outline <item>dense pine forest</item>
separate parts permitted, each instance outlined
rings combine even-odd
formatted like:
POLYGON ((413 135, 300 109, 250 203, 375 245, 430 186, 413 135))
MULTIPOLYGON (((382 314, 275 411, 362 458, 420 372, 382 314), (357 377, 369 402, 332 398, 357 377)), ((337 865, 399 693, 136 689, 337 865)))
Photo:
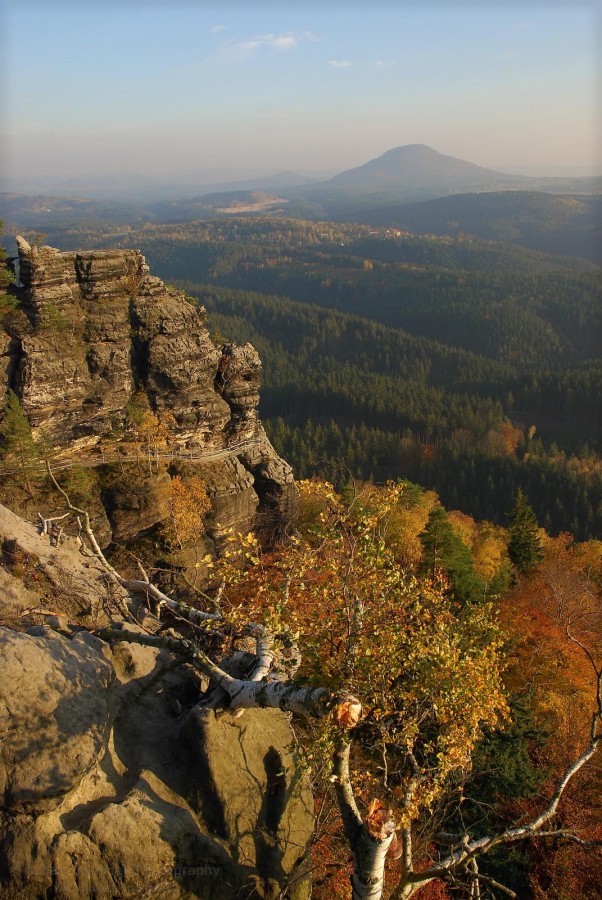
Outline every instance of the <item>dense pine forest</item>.
POLYGON ((494 522, 504 522, 519 487, 527 494, 541 524, 551 532, 570 531, 581 540, 602 534, 602 478, 600 462, 602 367, 599 352, 602 330, 598 267, 583 258, 554 256, 513 245, 473 238, 410 234, 387 228, 241 216, 193 223, 120 228, 102 234, 82 226, 48 235, 57 246, 139 246, 158 275, 185 288, 192 298, 207 307, 213 333, 222 341, 253 342, 265 365, 261 413, 276 449, 291 461, 298 475, 322 474, 341 488, 350 477, 380 481, 401 476, 438 491, 445 505, 494 522))

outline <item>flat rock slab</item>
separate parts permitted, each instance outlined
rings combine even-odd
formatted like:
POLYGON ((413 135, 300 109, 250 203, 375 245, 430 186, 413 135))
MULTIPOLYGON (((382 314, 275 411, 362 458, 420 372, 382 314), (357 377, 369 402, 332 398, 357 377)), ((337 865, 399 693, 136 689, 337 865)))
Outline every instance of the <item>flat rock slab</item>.
POLYGON ((82 633, 70 641, 52 632, 40 638, 0 627, 0 657, 2 661, 2 678, 0 684, 0 733, 3 737, 0 752, 0 797, 3 808, 15 811, 47 810, 58 804, 62 796, 75 787, 104 750, 111 722, 111 688, 114 678, 113 666, 92 645, 95 639, 82 633))

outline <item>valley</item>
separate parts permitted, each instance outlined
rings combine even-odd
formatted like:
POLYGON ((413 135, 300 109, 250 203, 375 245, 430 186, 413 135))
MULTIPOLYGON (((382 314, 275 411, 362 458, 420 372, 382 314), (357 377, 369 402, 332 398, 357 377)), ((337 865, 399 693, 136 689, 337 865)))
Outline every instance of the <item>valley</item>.
POLYGON ((191 223, 131 225, 126 232, 117 225, 99 235, 88 229, 55 230, 50 237, 59 246, 140 248, 154 270, 209 309, 209 326, 221 341, 253 342, 264 362, 261 414, 278 451, 292 462, 297 475, 324 474, 340 487, 348 476, 379 481, 402 476, 439 491, 444 502, 477 517, 503 522, 518 486, 527 493, 542 524, 553 533, 571 531, 582 540, 602 534, 600 454, 602 371, 599 350, 602 327, 598 267, 584 258, 552 255, 507 243, 466 236, 422 235, 390 228, 278 218, 233 215, 191 223))

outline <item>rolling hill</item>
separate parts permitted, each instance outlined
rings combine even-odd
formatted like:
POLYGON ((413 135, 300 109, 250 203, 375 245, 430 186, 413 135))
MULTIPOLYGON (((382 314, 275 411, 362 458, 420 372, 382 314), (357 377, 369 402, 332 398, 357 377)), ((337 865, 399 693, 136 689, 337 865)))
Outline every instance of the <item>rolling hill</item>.
POLYGON ((379 227, 391 227, 415 233, 457 236, 461 234, 469 234, 482 239, 517 244, 546 253, 578 256, 602 265, 602 196, 563 196, 531 191, 498 191, 455 195, 413 204, 396 204, 358 211, 354 218, 364 223, 379 227))

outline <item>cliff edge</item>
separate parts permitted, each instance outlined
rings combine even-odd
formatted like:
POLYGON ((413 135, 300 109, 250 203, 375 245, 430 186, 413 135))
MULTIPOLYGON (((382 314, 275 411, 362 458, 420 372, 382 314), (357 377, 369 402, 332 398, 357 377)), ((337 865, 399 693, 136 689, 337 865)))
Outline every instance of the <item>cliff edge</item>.
MULTIPOLYGON (((258 419, 261 361, 251 344, 217 346, 208 333, 205 310, 151 274, 142 254, 136 250, 62 252, 50 247, 37 247, 18 236, 17 309, 6 318, 1 351, 6 389, 14 390, 37 438, 43 435, 54 447, 82 461, 109 440, 117 448, 133 398, 143 397, 150 411, 159 416, 169 414, 171 425, 169 443, 173 472, 203 477, 213 508, 208 528, 213 541, 219 543, 227 527, 249 530, 259 509, 268 511, 283 525, 295 516, 296 498, 292 470, 273 450, 258 419)), ((147 484, 146 501, 128 506, 127 491, 101 485, 102 499, 114 537, 122 542, 134 539, 164 518, 165 508, 154 498, 158 486, 147 484)))

